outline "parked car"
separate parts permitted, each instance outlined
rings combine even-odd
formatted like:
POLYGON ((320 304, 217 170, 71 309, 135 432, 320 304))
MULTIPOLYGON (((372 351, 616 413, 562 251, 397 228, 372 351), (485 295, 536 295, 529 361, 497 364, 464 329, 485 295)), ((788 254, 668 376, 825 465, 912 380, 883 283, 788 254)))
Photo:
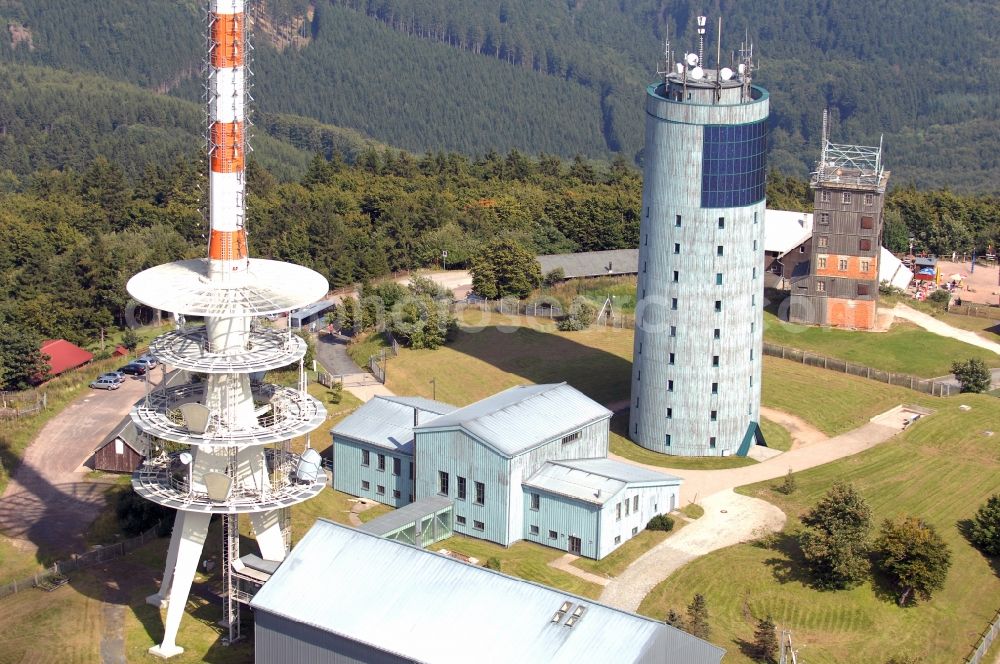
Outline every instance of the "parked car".
POLYGON ((123 374, 135 376, 141 376, 145 375, 147 368, 141 365, 135 363, 131 363, 120 368, 116 371, 123 374))
POLYGON ((120 384, 124 381, 126 377, 125 374, 119 371, 112 372, 108 372, 101 375, 96 379, 99 380, 106 378, 109 378, 114 380, 120 384))
POLYGON ((90 383, 90 387, 94 389, 117 390, 120 386, 120 382, 115 379, 115 378, 103 376, 90 383))
POLYGON ((154 356, 146 354, 140 357, 133 361, 132 363, 143 367, 147 369, 151 369, 157 366, 158 363, 154 356))

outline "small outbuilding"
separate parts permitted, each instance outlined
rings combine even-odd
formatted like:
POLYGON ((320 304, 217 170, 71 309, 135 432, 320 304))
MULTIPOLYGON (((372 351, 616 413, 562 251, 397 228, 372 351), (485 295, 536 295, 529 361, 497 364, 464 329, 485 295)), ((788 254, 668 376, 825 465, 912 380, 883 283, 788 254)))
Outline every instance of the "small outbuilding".
POLYGON ((137 443, 138 433, 131 419, 127 417, 100 445, 94 452, 93 459, 94 470, 107 472, 132 473, 138 468, 142 461, 143 455, 137 443))
POLYGON ((45 340, 42 344, 40 350, 41 354, 50 358, 46 361, 50 368, 43 380, 57 376, 65 372, 89 363, 94 360, 94 355, 88 351, 64 339, 56 339, 54 340, 45 340))

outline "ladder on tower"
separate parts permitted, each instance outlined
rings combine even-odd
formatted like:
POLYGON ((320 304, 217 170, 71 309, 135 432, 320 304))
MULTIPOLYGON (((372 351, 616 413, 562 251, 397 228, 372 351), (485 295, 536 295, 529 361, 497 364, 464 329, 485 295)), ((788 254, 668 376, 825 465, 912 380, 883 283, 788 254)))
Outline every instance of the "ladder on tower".
POLYGON ((234 577, 233 563, 240 558, 239 535, 239 514, 222 514, 224 588, 223 605, 224 609, 223 624, 228 626, 229 634, 228 642, 233 643, 241 637, 240 608, 236 595, 237 591, 236 585, 238 582, 234 577))

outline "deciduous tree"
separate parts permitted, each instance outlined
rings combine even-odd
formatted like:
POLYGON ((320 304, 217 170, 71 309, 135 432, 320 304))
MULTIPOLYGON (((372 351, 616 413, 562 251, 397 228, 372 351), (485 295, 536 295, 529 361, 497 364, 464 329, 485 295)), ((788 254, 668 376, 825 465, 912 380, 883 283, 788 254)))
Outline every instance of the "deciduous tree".
POLYGON ((901 607, 918 598, 928 600, 935 591, 943 587, 951 562, 950 549, 932 526, 915 517, 904 517, 893 520, 885 520, 875 544, 880 569, 894 581, 900 593, 898 601, 901 607))
POLYGON ((869 571, 868 553, 871 524, 871 510, 863 498, 849 483, 837 482, 817 505, 801 518, 802 522, 808 527, 799 535, 799 542, 815 583, 818 587, 832 589, 850 588, 865 578, 869 571))
POLYGON ((991 383, 991 372, 984 361, 978 358, 970 358, 964 361, 955 361, 951 368, 961 386, 961 392, 978 393, 986 392, 989 388, 991 383))

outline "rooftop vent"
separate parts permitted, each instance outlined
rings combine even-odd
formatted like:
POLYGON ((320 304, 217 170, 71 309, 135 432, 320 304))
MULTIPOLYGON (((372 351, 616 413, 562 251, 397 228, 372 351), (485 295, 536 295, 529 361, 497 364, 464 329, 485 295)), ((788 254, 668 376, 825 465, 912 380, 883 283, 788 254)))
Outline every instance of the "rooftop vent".
POLYGON ((556 611, 551 620, 552 623, 557 623, 561 622, 568 612, 569 612, 573 605, 570 601, 565 601, 557 611, 556 611))
POLYGON ((583 616, 587 610, 587 607, 583 605, 578 605, 577 607, 566 621, 565 626, 569 627, 573 627, 583 616))

